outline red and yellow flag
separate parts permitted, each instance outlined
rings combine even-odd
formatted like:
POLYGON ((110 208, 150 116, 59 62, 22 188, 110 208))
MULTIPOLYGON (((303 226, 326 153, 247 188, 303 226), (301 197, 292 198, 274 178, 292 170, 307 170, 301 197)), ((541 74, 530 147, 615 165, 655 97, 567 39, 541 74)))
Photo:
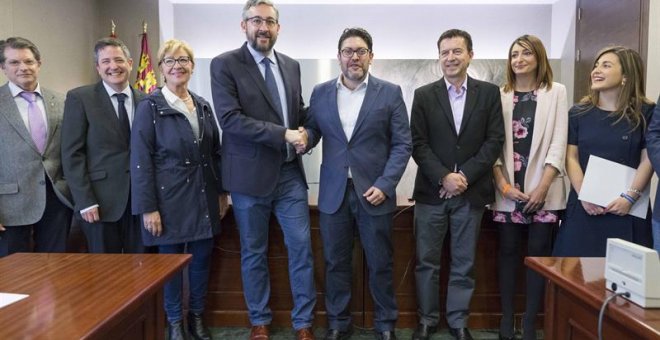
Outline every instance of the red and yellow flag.
POLYGON ((150 54, 148 44, 146 28, 146 24, 145 23, 144 31, 142 35, 141 52, 139 65, 137 71, 137 79, 134 85, 135 89, 146 93, 150 93, 157 89, 157 82, 155 74, 152 65, 149 54, 150 54))

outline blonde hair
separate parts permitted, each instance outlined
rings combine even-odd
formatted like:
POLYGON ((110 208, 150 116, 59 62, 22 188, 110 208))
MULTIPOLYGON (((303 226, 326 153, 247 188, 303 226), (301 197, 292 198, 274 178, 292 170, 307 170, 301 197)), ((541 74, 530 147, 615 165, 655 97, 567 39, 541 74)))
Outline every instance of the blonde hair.
POLYGON ((157 56, 159 61, 158 60, 158 65, 160 66, 165 56, 169 52, 174 52, 180 49, 184 51, 189 57, 191 62, 194 64, 194 54, 189 44, 182 40, 175 39, 171 39, 164 42, 159 49, 157 56))
MULTIPOLYGON (((631 130, 635 130, 641 124, 645 130, 647 123, 642 113, 642 104, 650 104, 654 103, 645 96, 645 74, 643 62, 638 52, 629 48, 621 46, 612 46, 602 49, 597 55, 594 62, 594 67, 601 57, 609 52, 616 55, 621 65, 621 70, 624 80, 620 86, 621 90, 618 97, 616 110, 609 114, 617 118, 613 124, 618 123, 625 118, 631 125, 631 130)), ((581 99, 579 103, 580 111, 586 111, 598 105, 600 91, 591 89, 592 81, 590 77, 588 94, 581 99)))
POLYGON ((537 89, 544 88, 551 89, 553 81, 553 73, 548 59, 546 50, 541 40, 537 37, 533 35, 523 35, 514 40, 509 49, 507 69, 506 78, 506 82, 503 87, 504 92, 508 92, 513 91, 515 87, 516 77, 511 64, 511 52, 514 46, 517 44, 531 51, 534 55, 537 61, 537 65, 535 78, 536 82, 535 87, 537 89))

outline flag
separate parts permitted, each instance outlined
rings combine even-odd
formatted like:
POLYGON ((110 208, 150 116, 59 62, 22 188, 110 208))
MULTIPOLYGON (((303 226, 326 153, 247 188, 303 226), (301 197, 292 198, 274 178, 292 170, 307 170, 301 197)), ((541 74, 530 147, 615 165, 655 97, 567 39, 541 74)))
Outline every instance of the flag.
POLYGON ((152 65, 149 54, 150 54, 148 44, 146 28, 146 23, 144 26, 144 31, 142 35, 141 51, 139 65, 137 71, 137 79, 134 85, 135 89, 146 93, 150 93, 157 89, 157 82, 155 74, 152 65))

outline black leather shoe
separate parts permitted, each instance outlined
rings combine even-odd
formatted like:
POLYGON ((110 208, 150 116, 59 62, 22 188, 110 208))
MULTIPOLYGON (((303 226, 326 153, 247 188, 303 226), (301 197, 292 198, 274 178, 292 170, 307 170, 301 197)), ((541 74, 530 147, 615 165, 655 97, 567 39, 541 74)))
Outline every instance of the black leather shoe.
POLYGON ((183 325, 183 320, 178 320, 180 321, 170 322, 168 326, 168 336, 169 340, 187 340, 183 325))
POLYGON ((501 340, 516 340, 515 336, 507 337, 501 335, 503 334, 499 334, 498 339, 501 340))
POLYGON ((376 335, 376 339, 379 340, 395 340, 397 339, 396 335, 394 331, 385 331, 383 332, 377 332, 376 335))
POLYGON ((203 323, 203 319, 202 314, 198 314, 189 312, 188 317, 188 329, 190 334, 193 339, 198 340, 210 340, 212 339, 211 335, 208 330, 203 323))
POLYGON ((354 327, 350 326, 349 327, 346 331, 342 331, 335 329, 328 329, 328 330, 324 338, 326 340, 349 340, 353 332, 353 328, 354 327))
POLYGON ((467 328, 449 328, 449 332, 451 336, 452 336, 457 340, 473 340, 473 338, 467 328))
POLYGON ((428 340, 432 334, 436 332, 437 328, 435 327, 420 323, 415 330, 412 336, 412 340, 428 340))

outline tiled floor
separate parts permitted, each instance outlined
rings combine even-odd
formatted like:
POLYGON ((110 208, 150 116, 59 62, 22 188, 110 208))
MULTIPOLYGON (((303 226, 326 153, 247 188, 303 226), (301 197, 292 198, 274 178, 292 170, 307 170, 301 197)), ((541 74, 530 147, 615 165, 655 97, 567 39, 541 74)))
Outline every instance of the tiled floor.
MULTIPOLYGON (((249 333, 249 328, 232 327, 226 328, 210 328, 213 334, 213 338, 217 340, 237 340, 248 339, 249 333)), ((295 340, 295 335, 292 329, 288 328, 276 328, 271 330, 271 339, 276 340, 295 340)), ((471 333, 475 339, 498 339, 498 334, 497 330, 471 330, 471 333)), ((351 339, 354 340, 371 340, 375 338, 372 330, 368 330, 356 329, 351 339)), ((396 332, 398 340, 410 340, 413 330, 411 329, 397 329, 396 332)), ((449 340, 453 339, 446 330, 441 330, 432 336, 431 340, 449 340)), ((317 339, 322 339, 325 333, 325 329, 317 328, 315 332, 317 339)))

